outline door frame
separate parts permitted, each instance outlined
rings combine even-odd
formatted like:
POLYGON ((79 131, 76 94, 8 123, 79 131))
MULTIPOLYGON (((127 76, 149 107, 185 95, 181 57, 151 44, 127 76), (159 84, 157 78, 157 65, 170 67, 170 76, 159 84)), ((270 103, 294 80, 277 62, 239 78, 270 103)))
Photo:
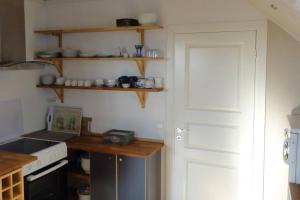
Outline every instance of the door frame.
POLYGON ((173 183, 175 183, 174 178, 177 175, 173 173, 174 161, 174 148, 175 146, 173 109, 174 105, 174 51, 175 35, 182 33, 194 33, 240 31, 256 31, 256 50, 257 54, 255 72, 255 90, 254 123, 254 148, 253 169, 256 169, 253 172, 253 199, 260 200, 264 200, 264 156, 265 134, 265 117, 266 85, 267 43, 267 20, 262 20, 258 21, 231 22, 185 25, 172 25, 168 27, 167 58, 167 83, 166 81, 167 96, 166 107, 167 111, 166 116, 166 133, 165 137, 166 151, 166 200, 173 200, 174 188, 173 183))

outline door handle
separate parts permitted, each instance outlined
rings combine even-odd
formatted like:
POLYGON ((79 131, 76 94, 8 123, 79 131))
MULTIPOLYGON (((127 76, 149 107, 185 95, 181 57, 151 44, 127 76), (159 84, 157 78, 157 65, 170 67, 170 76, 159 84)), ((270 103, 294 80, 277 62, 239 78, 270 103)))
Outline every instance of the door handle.
POLYGON ((180 128, 176 128, 175 133, 176 131, 176 140, 179 141, 183 140, 184 138, 184 133, 187 131, 184 129, 180 128))
POLYGON ((31 175, 26 178, 27 181, 30 182, 31 182, 40 178, 60 168, 67 164, 68 164, 68 160, 62 160, 59 164, 51 168, 40 173, 36 175, 31 175))
POLYGON ((284 162, 288 164, 289 160, 289 149, 290 151, 289 143, 289 139, 286 139, 283 144, 283 156, 284 162))

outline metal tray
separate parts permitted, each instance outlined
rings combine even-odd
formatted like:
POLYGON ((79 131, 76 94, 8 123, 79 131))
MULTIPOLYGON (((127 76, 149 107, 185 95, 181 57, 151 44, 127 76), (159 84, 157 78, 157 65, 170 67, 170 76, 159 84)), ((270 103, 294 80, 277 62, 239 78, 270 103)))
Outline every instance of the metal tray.
POLYGON ((121 130, 113 129, 108 131, 103 134, 103 138, 105 143, 109 143, 120 144, 124 145, 128 144, 133 141, 134 135, 134 131, 121 130))

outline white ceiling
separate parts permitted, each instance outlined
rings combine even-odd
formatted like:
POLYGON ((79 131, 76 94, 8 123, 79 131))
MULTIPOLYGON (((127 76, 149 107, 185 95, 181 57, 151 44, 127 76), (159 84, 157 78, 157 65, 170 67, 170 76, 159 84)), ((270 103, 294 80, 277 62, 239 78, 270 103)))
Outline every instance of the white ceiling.
MULTIPOLYGON (((298 40, 300 41, 300 10, 297 10, 297 0, 250 0, 256 8, 257 8, 267 15, 268 18, 280 26, 293 36, 298 40)), ((299 3, 300 5, 300 0, 299 3)))

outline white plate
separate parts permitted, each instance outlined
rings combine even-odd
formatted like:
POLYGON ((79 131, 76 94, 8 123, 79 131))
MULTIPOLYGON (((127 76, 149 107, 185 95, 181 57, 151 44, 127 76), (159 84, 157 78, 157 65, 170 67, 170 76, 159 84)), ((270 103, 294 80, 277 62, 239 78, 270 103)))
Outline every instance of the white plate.
POLYGON ((39 55, 38 56, 38 57, 43 58, 53 58, 57 56, 54 55, 50 55, 44 54, 46 55, 41 54, 39 55))
POLYGON ((85 53, 78 55, 81 57, 95 57, 96 55, 97 54, 92 54, 85 53))

